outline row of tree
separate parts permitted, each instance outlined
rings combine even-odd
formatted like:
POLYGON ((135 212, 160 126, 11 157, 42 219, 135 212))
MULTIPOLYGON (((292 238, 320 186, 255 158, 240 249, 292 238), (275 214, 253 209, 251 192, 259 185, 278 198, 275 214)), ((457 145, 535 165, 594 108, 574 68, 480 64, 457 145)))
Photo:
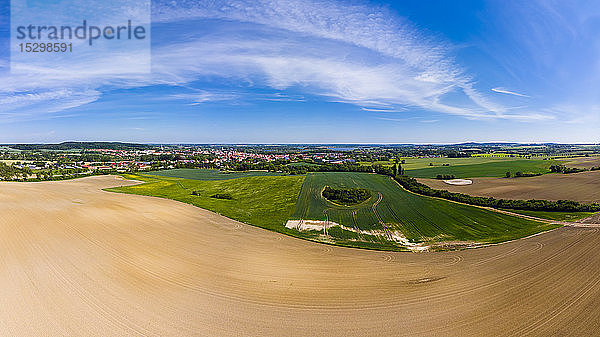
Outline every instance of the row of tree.
MULTIPOLYGON (((518 178, 523 177, 529 177, 540 176, 543 174, 541 173, 524 173, 520 171, 516 171, 518 172, 515 172, 514 177, 518 178)), ((505 175, 506 178, 511 178, 512 174, 510 171, 507 171, 505 175)))
POLYGON ((11 180, 15 177, 21 177, 26 176, 27 172, 28 169, 21 169, 11 166, 4 164, 6 163, 0 162, 0 179, 3 180, 11 180))
POLYGON ((11 181, 44 181, 63 180, 93 175, 117 174, 116 170, 97 170, 90 172, 86 169, 70 168, 48 169, 32 170, 26 167, 20 168, 8 165, 0 161, 0 180, 11 181), (31 176, 35 174, 35 178, 31 176))
POLYGON ((565 174, 576 173, 586 171, 586 169, 582 168, 567 167, 563 165, 553 165, 549 168, 552 173, 561 173, 565 174))
POLYGON ((405 173, 403 166, 404 160, 401 162, 396 161, 392 166, 385 166, 380 164, 366 165, 362 165, 351 161, 333 164, 331 163, 320 163, 322 164, 300 162, 291 165, 286 161, 279 161, 250 163, 244 162, 229 166, 228 168, 238 171, 259 170, 264 170, 272 172, 281 172, 291 174, 305 174, 309 172, 359 172, 374 173, 391 176, 402 175, 405 173))
MULTIPOLYGON (((371 173, 375 172, 373 166, 366 166, 351 162, 346 162, 339 164, 332 164, 328 163, 324 164, 307 164, 300 163, 296 165, 290 165, 285 162, 261 162, 256 164, 246 163, 240 163, 230 168, 237 171, 260 170, 264 170, 272 172, 281 172, 293 175, 300 174, 305 174, 309 172, 366 172, 371 173)), ((383 165, 381 171, 385 171, 383 165)))

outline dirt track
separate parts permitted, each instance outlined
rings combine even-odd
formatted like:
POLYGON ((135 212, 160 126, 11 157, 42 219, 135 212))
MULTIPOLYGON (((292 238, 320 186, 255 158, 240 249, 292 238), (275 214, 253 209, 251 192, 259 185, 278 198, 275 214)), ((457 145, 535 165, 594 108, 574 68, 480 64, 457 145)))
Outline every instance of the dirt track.
POLYGON ((275 335, 279 336, 486 335, 594 335, 600 330, 600 233, 597 228, 565 228, 527 239, 482 249, 444 253, 387 253, 335 247, 303 241, 238 223, 201 209, 169 200, 103 192, 100 188, 119 184, 115 177, 93 177, 72 181, 28 184, 0 183, 0 309, 0 335, 5 336, 139 336, 240 336, 275 335))
POLYGON ((572 174, 548 174, 536 177, 514 178, 472 178, 473 184, 460 186, 447 184, 442 181, 434 179, 417 179, 421 182, 435 189, 440 189, 472 195, 510 199, 534 199, 557 200, 565 199, 587 203, 600 202, 600 171, 595 171, 572 174))

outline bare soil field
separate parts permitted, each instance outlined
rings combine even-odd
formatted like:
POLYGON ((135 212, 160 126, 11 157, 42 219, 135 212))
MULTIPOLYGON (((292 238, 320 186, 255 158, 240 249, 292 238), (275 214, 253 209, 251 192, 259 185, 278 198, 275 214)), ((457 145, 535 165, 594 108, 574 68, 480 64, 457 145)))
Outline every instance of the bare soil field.
POLYGON ((587 172, 568 174, 548 174, 535 177, 513 178, 472 178, 473 184, 461 186, 455 185, 450 185, 438 180, 432 179, 417 179, 421 182, 433 188, 468 194, 470 195, 510 199, 535 199, 558 200, 562 199, 571 200, 587 203, 600 202, 600 171, 587 172))
POLYGON ((593 167, 596 167, 600 166, 600 156, 592 156, 590 157, 580 157, 568 159, 568 161, 566 161, 565 165, 569 167, 584 168, 589 169, 593 167))
POLYGON ((525 239, 480 249, 439 253, 391 253, 336 247, 304 241, 240 223, 193 206, 165 199, 105 192, 101 188, 132 183, 105 176, 58 182, 30 183, 0 183, 0 323, 0 336, 378 336, 576 335, 587 336, 600 331, 600 228, 563 228, 525 239))

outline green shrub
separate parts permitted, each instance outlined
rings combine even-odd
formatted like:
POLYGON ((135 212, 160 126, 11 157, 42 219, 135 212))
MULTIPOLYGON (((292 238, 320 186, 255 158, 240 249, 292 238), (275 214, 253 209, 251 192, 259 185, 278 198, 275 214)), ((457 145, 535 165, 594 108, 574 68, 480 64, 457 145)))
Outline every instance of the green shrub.
POLYGON ((230 194, 226 193, 218 193, 210 196, 212 197, 210 198, 221 199, 228 200, 232 200, 233 198, 230 194))

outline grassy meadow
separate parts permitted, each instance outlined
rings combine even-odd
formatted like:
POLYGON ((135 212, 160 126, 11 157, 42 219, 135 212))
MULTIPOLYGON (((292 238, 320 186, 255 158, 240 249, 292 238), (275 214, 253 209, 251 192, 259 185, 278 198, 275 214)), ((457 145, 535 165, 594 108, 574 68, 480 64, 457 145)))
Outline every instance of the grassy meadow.
POLYGON ((144 181, 144 184, 106 189, 109 191, 159 197, 176 200, 204 208, 242 222, 277 231, 283 231, 285 223, 294 210, 304 176, 259 176, 222 180, 197 180, 136 174, 137 175, 125 175, 124 178, 144 181), (217 194, 229 194, 233 200, 220 199, 212 197, 217 194), (195 190, 200 195, 191 195, 195 190))
POLYGON ((170 170, 166 170, 149 172, 148 174, 157 176, 178 178, 198 180, 208 181, 221 180, 225 180, 249 177, 264 176, 277 176, 284 175, 283 173, 279 173, 260 171, 245 171, 241 172, 229 171, 223 171, 211 169, 174 169, 170 170))
POLYGON ((518 210, 506 210, 511 212, 550 220, 572 222, 576 221, 590 217, 596 213, 592 212, 556 212, 540 211, 518 210))
POLYGON ((173 170, 172 175, 198 178, 194 179, 179 178, 153 174, 128 174, 124 178, 144 181, 139 185, 111 188, 107 191, 168 198, 197 206, 245 223, 311 240, 352 247, 386 250, 406 250, 403 246, 383 236, 384 224, 388 230, 401 232, 409 241, 429 243, 449 241, 492 243, 519 238, 556 227, 551 225, 452 202, 416 195, 405 190, 389 177, 375 174, 344 172, 321 172, 298 176, 259 175, 244 176, 224 174, 214 170, 173 170), (356 205, 345 206, 327 201, 321 194, 326 185, 335 188, 364 188, 371 192, 371 198, 356 205), (325 234, 322 230, 302 231, 285 228, 288 219, 333 221, 351 229, 347 230, 339 227, 331 227, 325 234), (218 197, 224 195, 231 199, 225 199, 218 197))
POLYGON ((434 158, 417 158, 410 157, 406 158, 402 158, 405 162, 403 166, 405 170, 413 170, 429 168, 432 163, 434 167, 441 166, 445 164, 452 166, 475 165, 491 163, 500 163, 518 160, 519 158, 478 157, 456 158, 448 158, 444 157, 434 158))
MULTIPOLYGON (((402 165, 407 175, 418 178, 435 178, 438 174, 447 175, 454 175, 458 178, 489 177, 504 177, 507 171, 514 173, 518 171, 525 173, 547 173, 550 166, 556 164, 564 164, 565 162, 553 160, 533 159, 526 159, 519 157, 491 156, 474 156, 465 158, 451 158, 441 157, 427 158, 409 157, 401 158, 400 161, 405 161, 402 165)), ((361 162, 362 165, 369 165, 374 164, 386 166, 392 166, 395 161, 378 161, 373 163, 361 162)))
MULTIPOLYGON (((545 173, 549 172, 549 167, 558 162, 548 160, 512 159, 514 160, 503 160, 499 161, 495 160, 470 164, 463 163, 459 165, 455 164, 450 164, 450 166, 444 166, 438 165, 422 167, 423 168, 410 169, 408 164, 404 166, 406 175, 417 178, 435 178, 438 174, 447 175, 453 175, 458 178, 491 177, 504 177, 507 171, 513 174, 518 171, 525 173, 545 173)), ((457 159, 458 160, 468 160, 472 162, 471 158, 457 159)), ((481 158, 486 161, 489 158, 481 158)))

